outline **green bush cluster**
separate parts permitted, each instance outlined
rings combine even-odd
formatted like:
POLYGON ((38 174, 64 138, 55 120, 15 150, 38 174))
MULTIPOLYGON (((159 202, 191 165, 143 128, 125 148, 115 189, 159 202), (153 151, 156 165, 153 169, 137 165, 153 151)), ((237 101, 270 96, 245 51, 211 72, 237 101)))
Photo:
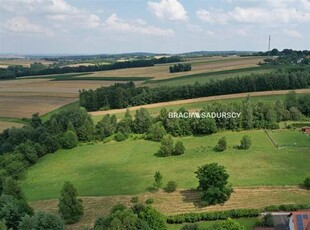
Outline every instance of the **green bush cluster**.
POLYGON ((186 222, 188 223, 192 223, 200 221, 205 221, 222 220, 230 218, 237 218, 246 217, 246 218, 259 216, 262 211, 261 209, 232 209, 234 210, 219 211, 213 212, 193 213, 177 214, 179 215, 169 216, 167 218, 167 223, 172 224, 178 224, 186 222))

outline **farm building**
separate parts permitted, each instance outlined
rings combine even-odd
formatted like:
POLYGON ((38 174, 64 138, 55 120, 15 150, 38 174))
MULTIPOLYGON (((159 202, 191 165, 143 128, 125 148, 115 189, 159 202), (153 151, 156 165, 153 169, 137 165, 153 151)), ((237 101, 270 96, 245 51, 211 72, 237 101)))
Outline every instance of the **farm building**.
POLYGON ((305 126, 303 127, 302 128, 302 132, 305 133, 310 133, 310 127, 309 126, 305 126))
POLYGON ((301 211, 293 212, 288 216, 290 217, 289 224, 289 229, 292 230, 310 230, 310 210, 306 211, 301 211))

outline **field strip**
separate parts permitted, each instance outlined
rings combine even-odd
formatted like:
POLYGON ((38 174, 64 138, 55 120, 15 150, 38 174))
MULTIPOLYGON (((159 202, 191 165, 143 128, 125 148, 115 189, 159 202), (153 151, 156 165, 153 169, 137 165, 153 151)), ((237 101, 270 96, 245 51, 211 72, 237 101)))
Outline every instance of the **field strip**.
MULTIPOLYGON (((218 205, 206 207, 202 207, 199 205, 200 197, 200 193, 194 190, 179 190, 172 193, 168 193, 161 191, 154 193, 146 193, 138 195, 139 202, 145 202, 146 199, 153 198, 155 202, 152 206, 166 215, 172 215, 190 212, 200 212, 224 210, 244 208, 262 208, 269 205, 307 203, 310 199, 310 191, 298 188, 297 186, 260 186, 256 187, 235 187, 230 200, 223 205, 218 205)), ((114 196, 82 197, 85 213, 80 222, 76 224, 71 225, 69 229, 80 229, 81 226, 90 226, 99 215, 107 215, 111 208, 115 205, 119 203, 130 206, 132 196, 126 195, 120 195, 118 196, 114 196)), ((52 200, 47 200, 30 202, 30 205, 36 210, 41 210, 58 213, 58 209, 57 206, 58 202, 57 198, 52 200)))
MULTIPOLYGON (((140 108, 152 108, 168 106, 174 105, 189 104, 198 102, 211 101, 227 99, 242 98, 246 97, 249 95, 253 97, 260 96, 278 95, 282 95, 287 94, 287 93, 292 90, 280 90, 276 91, 269 91, 253 92, 243 93, 233 94, 214 96, 205 97, 190 99, 174 101, 169 102, 165 102, 136 106, 128 108, 130 111, 134 111, 140 108)), ((100 111, 90 112, 91 115, 95 116, 109 114, 113 114, 122 113, 126 112, 126 109, 113 109, 115 110, 100 111)), ((295 93, 301 94, 310 93, 310 89, 298 89, 293 91, 297 92, 295 93)))

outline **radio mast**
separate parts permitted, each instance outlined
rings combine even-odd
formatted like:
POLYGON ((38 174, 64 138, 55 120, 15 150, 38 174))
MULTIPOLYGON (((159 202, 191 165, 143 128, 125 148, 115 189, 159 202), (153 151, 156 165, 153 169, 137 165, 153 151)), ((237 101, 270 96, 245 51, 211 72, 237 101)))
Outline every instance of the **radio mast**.
POLYGON ((268 48, 268 59, 270 59, 270 47, 271 39, 271 35, 269 35, 268 48))

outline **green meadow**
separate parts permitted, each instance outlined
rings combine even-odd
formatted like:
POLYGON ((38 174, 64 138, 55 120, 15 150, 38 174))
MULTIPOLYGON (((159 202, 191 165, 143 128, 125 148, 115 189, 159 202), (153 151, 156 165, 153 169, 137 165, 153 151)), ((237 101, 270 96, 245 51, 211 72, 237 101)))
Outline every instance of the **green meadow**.
POLYGON ((229 180, 234 186, 293 185, 299 185, 310 173, 309 166, 304 162, 310 162, 310 148, 290 148, 276 149, 262 129, 253 131, 229 132, 221 132, 207 136, 196 137, 192 136, 179 138, 174 138, 182 140, 186 149, 185 153, 181 156, 161 157, 156 156, 160 143, 150 141, 130 139, 122 142, 111 141, 106 143, 84 144, 70 150, 60 150, 44 157, 28 169, 26 179, 21 182, 23 190, 29 200, 37 200, 57 198, 64 181, 70 181, 75 185, 81 196, 97 196, 126 194, 131 195, 149 191, 153 183, 154 172, 159 170, 164 176, 164 184, 170 180, 175 180, 181 188, 188 189, 197 187, 197 180, 194 173, 198 167, 206 163, 217 162, 225 166, 230 176, 229 180), (253 144, 249 150, 240 150, 235 148, 245 134, 250 136, 253 144), (219 139, 224 136, 228 139, 228 149, 220 153, 213 150, 219 139))

